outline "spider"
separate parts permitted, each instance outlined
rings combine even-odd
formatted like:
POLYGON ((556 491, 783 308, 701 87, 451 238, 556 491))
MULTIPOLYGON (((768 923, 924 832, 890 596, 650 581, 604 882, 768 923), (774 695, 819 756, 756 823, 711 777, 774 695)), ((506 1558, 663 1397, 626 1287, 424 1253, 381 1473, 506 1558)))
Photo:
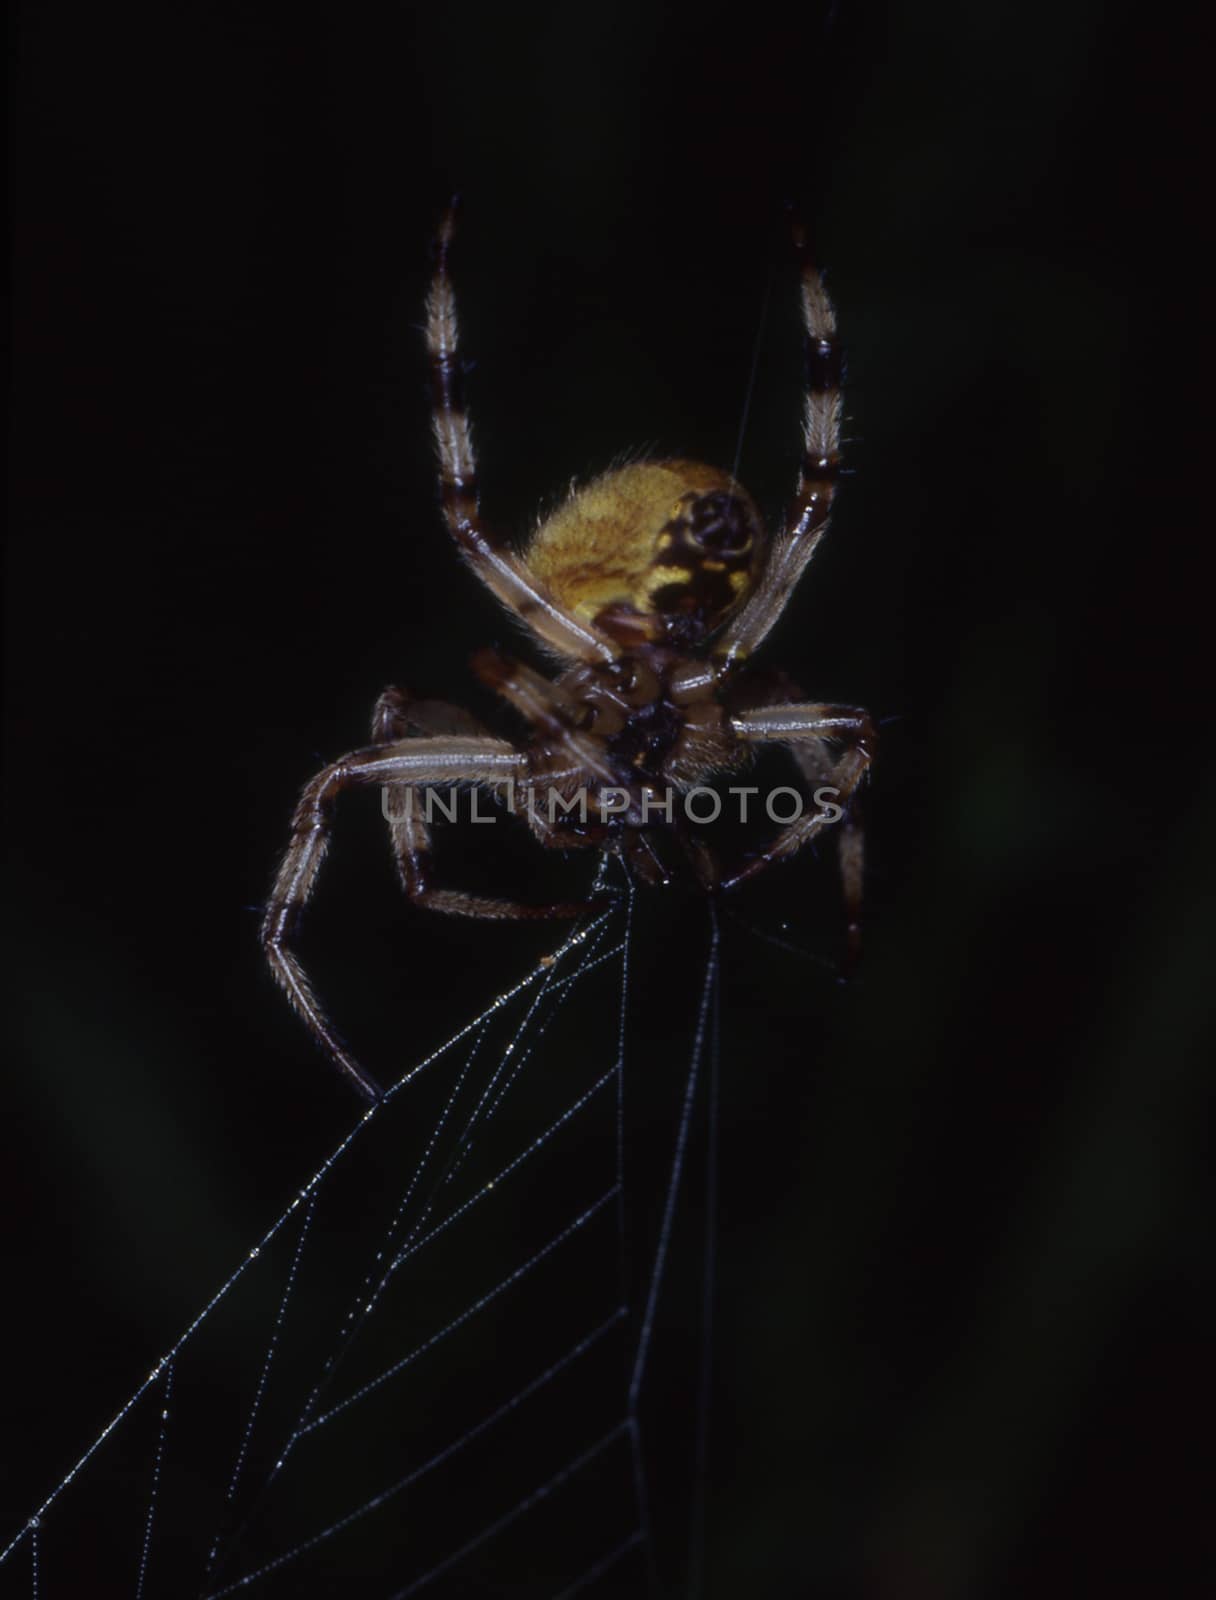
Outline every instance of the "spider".
POLYGON ((834 311, 799 224, 794 224, 805 344, 804 454, 796 494, 781 529, 767 538, 756 505, 729 473, 685 459, 633 462, 576 487, 519 552, 484 523, 479 512, 476 463, 463 393, 457 318, 449 265, 455 215, 452 207, 439 227, 426 325, 443 514, 454 541, 473 572, 522 623, 558 669, 554 678, 491 649, 473 657, 473 672, 524 716, 532 735, 522 747, 497 737, 461 708, 387 688, 374 707, 371 743, 326 766, 304 789, 264 918, 261 939, 273 973, 319 1044, 362 1093, 374 1101, 382 1091, 337 1037, 292 946, 325 853, 337 796, 355 784, 403 792, 407 802, 389 812, 391 844, 406 895, 437 911, 485 918, 566 918, 586 911, 588 903, 529 904, 437 886, 431 878, 429 817, 416 815, 412 791, 438 785, 470 785, 513 800, 516 785, 551 796, 549 806, 529 805, 525 817, 542 846, 613 850, 644 883, 667 878, 653 840, 659 832, 675 835, 707 890, 728 890, 799 851, 835 820, 851 961, 859 947, 863 846, 854 800, 872 760, 875 733, 865 710, 804 700, 784 675, 757 673, 748 663, 781 614, 825 532, 840 470, 841 366, 834 311), (768 845, 730 870, 663 810, 659 791, 685 793, 708 777, 744 770, 760 745, 785 745, 806 781, 830 783, 840 805, 806 812, 784 825, 768 845), (575 815, 573 797, 590 788, 615 797, 594 816, 575 815))

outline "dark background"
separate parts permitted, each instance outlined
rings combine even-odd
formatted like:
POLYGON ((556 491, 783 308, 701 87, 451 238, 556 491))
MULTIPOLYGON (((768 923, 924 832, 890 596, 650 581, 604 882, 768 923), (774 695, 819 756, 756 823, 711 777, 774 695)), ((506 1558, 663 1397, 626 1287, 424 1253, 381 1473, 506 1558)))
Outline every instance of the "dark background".
MULTIPOLYGON (((7 1171, 5 1541, 351 1123, 357 1108, 270 985, 256 943, 257 916, 299 786, 322 762, 359 743, 384 683, 458 700, 509 729, 465 668, 474 648, 515 634, 453 556, 435 506, 420 331, 431 230, 452 189, 465 200, 456 268, 488 515, 521 532, 568 484, 638 445, 731 464, 754 348, 759 351, 740 475, 775 518, 796 470, 799 361, 782 204, 802 206, 828 269, 849 354, 849 466, 832 534, 768 647, 818 697, 867 704, 885 727, 873 788, 868 960, 856 984, 727 923, 722 1018, 721 1250, 708 1593, 947 1597, 1189 1589, 1211 1507, 1198 1490, 1213 1337, 1199 1049, 1209 978, 1199 884, 1210 880, 1191 635, 1205 608, 1184 556, 1211 531, 1183 502, 1188 396, 1172 387, 1160 292, 1148 288, 1175 214, 1191 206, 1192 115, 1170 77, 1188 42, 1083 0, 1056 7, 843 4, 823 10, 525 7, 305 9, 46 4, 19 7, 13 38, 15 305, 13 519, 6 574, 7 1171)), ((525 970, 554 936, 429 919, 397 898, 372 805, 353 803, 310 929, 309 960, 364 1061, 387 1081, 525 970)), ((637 913, 673 961, 636 964, 630 1060, 641 1084, 682 1086, 706 936, 704 908, 679 898, 637 913)), ((837 933, 829 864, 802 863, 738 909, 749 923, 832 960, 837 933)), ((495 829, 500 859, 449 865, 503 884, 539 870, 533 852, 495 829)), ((553 1065, 591 1048, 575 1013, 553 1065)), ((684 1593, 679 1555, 663 1553, 668 1593, 684 1593)), ((640 1592, 625 1567, 595 1592, 640 1592)))

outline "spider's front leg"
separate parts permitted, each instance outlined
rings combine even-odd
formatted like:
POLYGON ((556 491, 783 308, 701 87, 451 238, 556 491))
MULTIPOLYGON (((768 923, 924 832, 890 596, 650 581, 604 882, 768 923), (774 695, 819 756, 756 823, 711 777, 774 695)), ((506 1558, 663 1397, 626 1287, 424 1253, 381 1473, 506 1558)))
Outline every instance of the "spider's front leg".
POLYGON ((777 621, 826 532, 842 467, 841 451, 843 358, 837 336, 835 311, 811 252, 805 226, 795 221, 793 239, 801 281, 805 381, 803 423, 804 452, 797 489, 782 528, 770 548, 759 583, 725 629, 715 648, 718 673, 750 658, 777 621))
POLYGON ((864 834, 853 806, 860 786, 873 762, 876 735, 869 714, 859 708, 815 703, 801 703, 762 707, 740 712, 730 719, 735 733, 750 744, 785 743, 808 783, 830 785, 837 817, 819 806, 784 825, 770 845, 719 886, 724 890, 733 889, 777 861, 789 858, 830 826, 835 826, 847 927, 846 970, 854 968, 860 954, 864 853, 864 834), (846 746, 838 758, 832 754, 831 744, 846 746))
POLYGON ((381 1087, 360 1067, 335 1033, 292 946, 326 852, 337 796, 351 786, 438 786, 471 783, 497 787, 522 775, 526 759, 508 743, 488 737, 450 736, 411 740, 354 751, 321 771, 306 787, 296 809, 290 842, 278 872, 262 925, 262 941, 272 972, 316 1040, 368 1099, 379 1099, 381 1087))
POLYGON ((442 507, 450 532, 469 565, 490 591, 548 646, 568 659, 610 662, 614 656, 613 642, 563 608, 499 535, 482 520, 478 500, 478 471, 463 383, 456 302, 449 268, 449 255, 455 229, 455 204, 444 217, 436 241, 434 275, 427 303, 426 337, 432 375, 433 431, 439 465, 442 507))

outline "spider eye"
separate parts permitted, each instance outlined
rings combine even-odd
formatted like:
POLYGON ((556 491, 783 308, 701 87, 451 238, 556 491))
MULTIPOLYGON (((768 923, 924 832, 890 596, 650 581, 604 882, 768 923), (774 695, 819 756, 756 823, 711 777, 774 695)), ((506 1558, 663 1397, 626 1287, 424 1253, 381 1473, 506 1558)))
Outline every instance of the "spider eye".
POLYGON ((696 497, 687 511, 688 536, 694 547, 715 555, 737 555, 746 551, 752 543, 753 532, 748 508, 738 497, 723 489, 696 497))

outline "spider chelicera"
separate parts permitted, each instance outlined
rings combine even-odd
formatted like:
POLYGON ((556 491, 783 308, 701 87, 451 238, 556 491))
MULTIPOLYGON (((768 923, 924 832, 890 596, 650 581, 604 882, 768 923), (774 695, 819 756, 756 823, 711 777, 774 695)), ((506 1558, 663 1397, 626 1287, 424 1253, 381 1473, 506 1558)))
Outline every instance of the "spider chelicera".
MULTIPOLYGON (((374 707, 372 742, 326 767, 303 790, 262 926, 264 948, 276 978, 321 1046, 369 1099, 381 1090, 336 1036, 291 945, 323 860, 337 795, 354 784, 402 791, 462 784, 513 797, 517 787, 551 799, 526 808, 525 817, 541 845, 566 849, 589 846, 616 852, 643 882, 667 876, 651 840, 658 830, 675 834, 707 889, 728 890, 798 851, 835 822, 852 959, 859 945, 863 846, 854 800, 872 760, 874 733, 868 713, 856 707, 805 701, 784 675, 756 673, 747 663, 778 619, 825 531, 840 469, 841 364, 833 309, 800 227, 793 228, 800 273, 806 366, 804 453, 796 494, 780 531, 767 538, 753 500, 730 474, 684 459, 625 464, 576 489, 519 552, 484 524, 479 513, 475 459, 463 395, 456 309, 448 265, 455 213, 448 211, 438 235, 426 323, 443 512, 458 548, 473 571, 523 623, 559 669, 554 679, 493 650, 477 653, 472 670, 523 715, 533 733, 523 748, 497 737, 461 708, 387 688, 374 707), (807 782, 829 784, 839 805, 804 812, 743 864, 725 870, 705 842, 665 818, 662 793, 685 793, 711 776, 744 770, 760 745, 784 744, 807 782), (590 817, 573 809, 575 795, 612 793, 590 817)), ((435 886, 429 874, 430 833, 426 816, 407 803, 388 814, 392 847, 405 892, 418 903, 443 912, 496 919, 576 916, 588 902, 536 905, 435 886)))

